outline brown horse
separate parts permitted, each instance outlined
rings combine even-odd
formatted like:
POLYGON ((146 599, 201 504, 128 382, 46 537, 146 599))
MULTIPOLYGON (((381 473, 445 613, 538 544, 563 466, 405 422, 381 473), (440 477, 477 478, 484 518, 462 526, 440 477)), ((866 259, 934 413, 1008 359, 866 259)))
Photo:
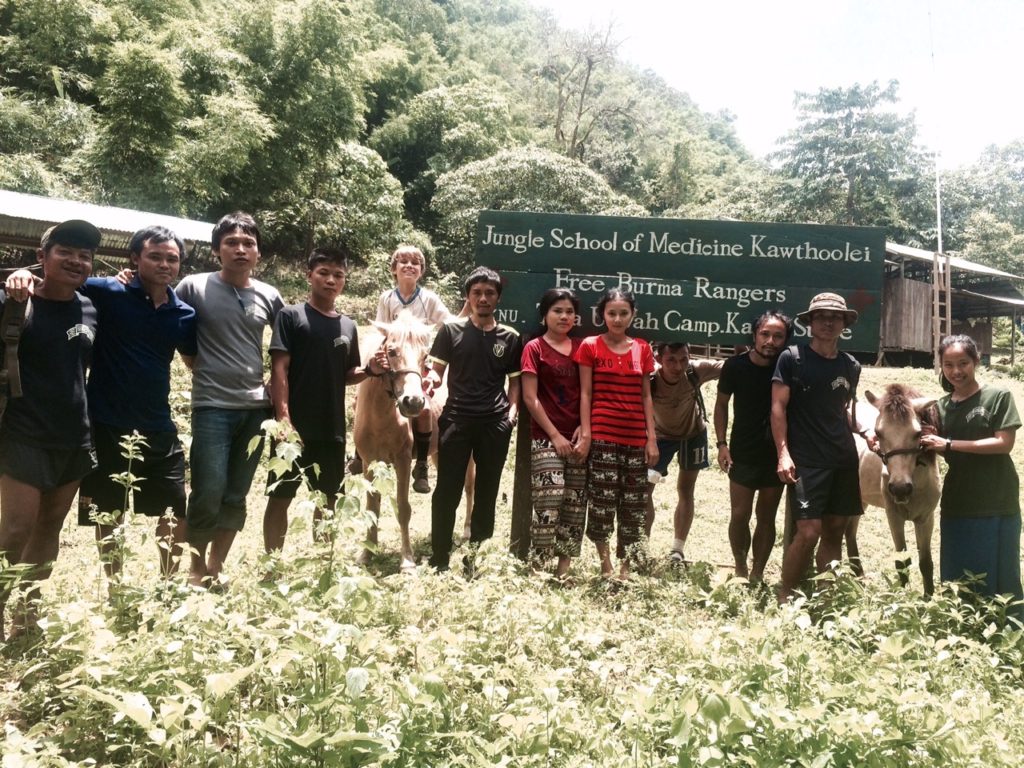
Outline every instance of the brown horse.
MULTIPOLYGON (((859 404, 859 423, 868 424, 874 416, 874 429, 879 442, 877 453, 870 451, 865 441, 858 438, 860 488, 863 506, 874 505, 885 509, 890 530, 897 553, 906 553, 905 523, 914 523, 920 570, 926 595, 931 595, 934 587, 931 542, 934 524, 934 511, 940 498, 940 484, 936 453, 921 450, 919 443, 923 424, 937 425, 938 417, 935 399, 925 398, 912 388, 901 384, 889 384, 880 399, 869 392, 865 392, 869 405, 859 404)), ((858 555, 856 541, 857 518, 853 520, 847 535, 848 554, 852 561, 858 555)), ((896 563, 902 585, 908 584, 907 561, 905 556, 896 563)))
MULTIPOLYGON (((386 351, 390 370, 378 377, 368 378, 358 386, 353 432, 356 451, 362 459, 369 478, 371 462, 380 461, 393 465, 396 473, 396 507, 401 536, 401 568, 406 571, 416 566, 409 533, 411 510, 409 495, 413 442, 410 420, 415 418, 425 408, 430 408, 433 415, 430 453, 435 456, 437 448, 437 422, 444 396, 443 391, 428 399, 424 394, 421 379, 433 329, 404 309, 392 324, 373 323, 384 339, 379 340, 371 335, 363 345, 368 360, 380 347, 386 351)), ((472 482, 466 484, 466 525, 468 529, 473 504, 472 482)), ((380 512, 380 498, 375 494, 368 494, 367 508, 376 513, 380 512)), ((373 525, 368 532, 368 542, 375 545, 378 537, 377 525, 373 525)), ((363 551, 362 562, 368 561, 369 551, 363 551)))

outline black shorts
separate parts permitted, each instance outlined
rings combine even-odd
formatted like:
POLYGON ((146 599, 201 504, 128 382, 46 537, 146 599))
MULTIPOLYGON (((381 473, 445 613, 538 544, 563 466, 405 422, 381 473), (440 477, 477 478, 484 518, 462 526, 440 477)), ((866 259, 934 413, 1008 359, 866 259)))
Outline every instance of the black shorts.
POLYGON ((176 432, 161 432, 141 433, 146 443, 136 446, 141 458, 130 460, 123 455, 126 450, 120 445, 126 430, 105 425, 93 425, 93 435, 98 463, 95 470, 83 479, 79 496, 78 521, 80 525, 95 525, 90 516, 93 505, 99 513, 123 512, 126 505, 126 490, 123 484, 114 480, 112 476, 130 472, 136 479, 134 483, 137 489, 131 492, 134 513, 151 517, 163 516, 169 508, 176 518, 184 518, 186 510, 185 474, 185 454, 176 432))
POLYGON ((673 458, 678 454, 680 469, 692 471, 710 467, 708 456, 708 439, 706 430, 687 439, 679 440, 658 438, 657 443, 659 454, 659 459, 653 468, 663 476, 667 474, 669 466, 673 458))
POLYGON ((55 449, 38 447, 21 442, 14 436, 6 435, 0 438, 0 475, 6 475, 20 482, 38 489, 44 493, 66 484, 79 481, 96 466, 96 454, 90 446, 68 449, 55 449))
MULTIPOLYGON (((302 470, 311 489, 322 493, 329 498, 338 494, 344 477, 345 458, 345 443, 336 441, 305 441, 297 464, 302 470)), ((267 495, 272 498, 293 499, 296 495, 301 484, 301 478, 295 463, 280 478, 272 473, 268 476, 267 495)), ((276 457, 276 441, 272 441, 271 455, 276 457)))
POLYGON ((728 475, 730 481, 753 490, 765 488, 777 488, 783 485, 777 474, 777 462, 747 463, 734 461, 728 475))
POLYGON ((820 519, 824 516, 857 516, 863 514, 859 484, 859 469, 856 465, 851 467, 833 468, 821 468, 797 467, 797 481, 789 489, 794 519, 799 520, 807 520, 820 519))

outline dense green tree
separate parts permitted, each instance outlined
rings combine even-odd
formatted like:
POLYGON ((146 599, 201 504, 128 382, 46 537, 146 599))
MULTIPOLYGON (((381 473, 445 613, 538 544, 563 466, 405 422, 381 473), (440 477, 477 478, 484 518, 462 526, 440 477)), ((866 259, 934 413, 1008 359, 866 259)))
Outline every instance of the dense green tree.
POLYGON ((411 220, 421 226, 433 224, 428 208, 438 176, 469 162, 488 157, 510 142, 510 116, 508 104, 502 94, 478 81, 452 87, 438 87, 412 98, 407 110, 389 120, 371 136, 370 143, 387 161, 392 172, 406 187, 406 210, 411 220))
POLYGON ((228 190, 236 205, 252 209, 265 208, 274 191, 296 186, 301 174, 324 172, 326 156, 341 141, 353 141, 361 130, 364 104, 356 58, 366 22, 363 3, 339 3, 328 0, 294 0, 285 4, 269 0, 255 0, 235 8, 225 33, 249 63, 241 69, 259 110, 270 119, 273 133, 260 152, 235 178, 228 190))
POLYGON ((109 55, 106 68, 96 87, 99 99, 97 140, 86 150, 87 163, 96 173, 101 198, 118 205, 167 211, 170 203, 164 171, 166 156, 175 146, 179 122, 183 116, 186 99, 179 81, 179 63, 174 56, 148 42, 117 42, 109 55))
POLYGON ((385 162, 373 150, 356 143, 341 143, 321 158, 321 162, 307 167, 289 187, 279 189, 259 216, 271 233, 270 246, 279 253, 302 259, 313 247, 344 244, 358 257, 364 257, 373 251, 393 248, 407 228, 403 223, 401 185, 388 171, 385 162))
POLYGON ((166 156, 166 181, 171 201, 176 211, 186 216, 204 216, 210 210, 229 203, 228 181, 248 166, 274 133, 271 120, 262 113, 244 89, 240 88, 229 94, 215 94, 204 97, 202 113, 182 121, 175 146, 166 156))
POLYGON ((438 262, 442 270, 460 272, 472 261, 476 219, 479 210, 488 209, 645 216, 647 211, 627 197, 615 192, 601 176, 583 164, 557 153, 534 147, 523 147, 500 152, 489 158, 468 164, 439 178, 433 206, 440 218, 438 262))
POLYGON ((91 101, 94 82, 103 72, 107 46, 118 38, 122 30, 107 4, 93 0, 0 0, 0 83, 17 87, 26 93, 38 96, 67 95, 77 100, 91 101))
POLYGON ((798 114, 798 126, 780 141, 781 148, 774 156, 779 162, 779 173, 784 182, 781 187, 790 218, 825 223, 884 226, 893 232, 901 232, 913 227, 900 203, 913 198, 922 173, 922 159, 915 143, 916 129, 913 116, 903 117, 887 107, 898 103, 898 82, 890 81, 884 88, 874 81, 866 86, 856 84, 849 88, 823 88, 815 93, 797 93, 795 102, 798 114))
POLYGON ((1024 271, 1024 234, 1009 223, 988 210, 979 210, 972 213, 967 220, 961 239, 960 255, 974 262, 1019 275, 1024 271))

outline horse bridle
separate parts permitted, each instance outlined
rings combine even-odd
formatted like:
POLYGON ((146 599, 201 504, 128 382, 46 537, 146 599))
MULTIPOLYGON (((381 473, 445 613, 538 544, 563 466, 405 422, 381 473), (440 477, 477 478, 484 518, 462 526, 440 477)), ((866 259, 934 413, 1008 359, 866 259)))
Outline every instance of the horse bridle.
POLYGON ((385 380, 385 389, 387 393, 393 401, 398 402, 398 395, 395 389, 395 384, 399 376, 407 374, 412 374, 418 377, 420 381, 420 385, 422 390, 423 377, 421 371, 409 368, 393 369, 388 368, 382 375, 385 380))
POLYGON ((901 455, 916 455, 921 454, 924 450, 921 446, 915 447, 898 448, 885 452, 879 452, 878 454, 883 463, 887 465, 889 458, 901 455))
MULTIPOLYGON (((420 381, 420 386, 422 390, 423 378, 422 371, 417 369, 405 368, 393 369, 389 367, 379 375, 385 380, 385 390, 390 397, 397 405, 398 401, 398 393, 396 392, 395 385, 399 377, 408 374, 412 374, 418 377, 420 381)), ((391 349, 385 348, 388 357, 397 356, 392 354, 391 349)))
MULTIPOLYGON (((886 452, 876 451, 884 464, 887 465, 889 458, 901 455, 915 455, 919 456, 924 453, 926 449, 923 446, 919 445, 915 447, 898 448, 886 452)), ((921 417, 921 423, 925 425, 933 425, 933 419, 921 417)))

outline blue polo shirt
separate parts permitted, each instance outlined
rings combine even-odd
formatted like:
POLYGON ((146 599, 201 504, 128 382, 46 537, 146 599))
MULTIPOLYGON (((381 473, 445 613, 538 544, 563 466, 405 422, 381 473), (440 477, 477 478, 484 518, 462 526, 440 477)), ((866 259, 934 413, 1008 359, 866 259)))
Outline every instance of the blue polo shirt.
POLYGON ((168 403, 170 387, 170 366, 176 349, 184 355, 196 355, 196 312, 168 287, 168 301, 156 308, 136 276, 126 287, 113 278, 89 278, 81 290, 96 305, 98 325, 87 389, 89 411, 92 422, 126 430, 136 429, 142 432, 167 432, 175 430, 168 403))

